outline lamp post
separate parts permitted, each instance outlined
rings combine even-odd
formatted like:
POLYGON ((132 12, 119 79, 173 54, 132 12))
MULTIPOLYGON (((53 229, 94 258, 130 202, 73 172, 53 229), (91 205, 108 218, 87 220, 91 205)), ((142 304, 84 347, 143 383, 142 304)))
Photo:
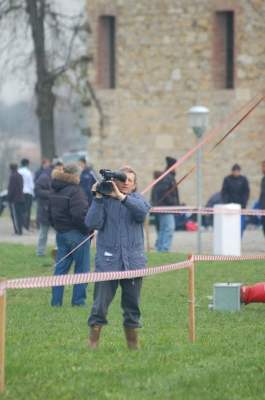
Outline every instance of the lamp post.
MULTIPOLYGON (((210 110, 208 108, 201 106, 194 106, 189 110, 188 115, 190 125, 197 137, 197 144, 199 144, 202 136, 208 124, 210 110)), ((197 150, 197 206, 201 208, 201 146, 197 150)), ((198 254, 201 254, 201 235, 202 217, 200 213, 197 216, 198 227, 197 246, 197 250, 198 254)))

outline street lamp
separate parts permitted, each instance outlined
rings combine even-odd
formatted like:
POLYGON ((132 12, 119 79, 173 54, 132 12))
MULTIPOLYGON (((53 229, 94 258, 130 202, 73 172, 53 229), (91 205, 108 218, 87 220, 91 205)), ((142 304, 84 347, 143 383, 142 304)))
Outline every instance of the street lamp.
MULTIPOLYGON (((201 106, 194 106, 189 110, 188 115, 190 125, 197 137, 197 144, 199 144, 202 136, 208 124, 210 110, 208 108, 201 106)), ((197 150, 197 206, 201 208, 201 146, 197 150)), ((198 235, 197 248, 198 254, 201 254, 201 235, 202 217, 200 212, 197 217, 198 227, 198 235)))

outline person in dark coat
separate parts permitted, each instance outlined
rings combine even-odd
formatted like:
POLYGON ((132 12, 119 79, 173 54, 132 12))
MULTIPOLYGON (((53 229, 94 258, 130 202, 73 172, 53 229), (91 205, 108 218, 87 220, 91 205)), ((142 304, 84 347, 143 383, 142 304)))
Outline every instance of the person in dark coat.
MULTIPOLYGON (((84 221, 89 208, 87 196, 83 189, 79 186, 80 180, 81 169, 74 161, 67 161, 63 167, 63 171, 54 170, 52 173, 52 193, 50 194, 49 201, 47 208, 47 218, 49 222, 56 231, 56 241, 58 249, 58 253, 56 261, 56 266, 54 275, 64 275, 69 272, 72 262, 75 261, 74 274, 88 273, 90 269, 90 253, 89 228, 85 225, 84 221)), ((86 292, 87 284, 74 284, 72 298, 72 306, 87 306, 86 301, 86 292)), ((62 306, 63 298, 64 286, 57 286, 52 288, 52 293, 51 306, 62 306)))
MULTIPOLYGON (((127 177, 125 183, 115 179, 111 182, 114 190, 106 197, 97 191, 98 181, 93 187, 95 198, 86 217, 85 223, 92 229, 98 230, 95 263, 95 272, 128 271, 146 268, 146 260, 144 242, 143 224, 151 207, 147 200, 139 193, 133 192, 137 184, 137 174, 130 166, 123 166, 119 171, 125 173, 127 177)), ((142 277, 131 279, 126 279, 96 282, 94 288, 94 301, 88 321, 90 328, 89 341, 88 345, 89 349, 97 349, 102 326, 108 325, 107 316, 109 306, 115 295, 119 285, 121 286, 121 306, 123 310, 123 325, 128 347, 132 349, 138 349, 138 330, 141 326, 140 321, 140 311, 139 306, 142 283, 142 277)))
MULTIPOLYGON (((223 182, 222 191, 222 198, 224 204, 233 203, 240 204, 242 209, 246 208, 249 197, 250 191, 248 181, 246 177, 241 175, 241 167, 236 163, 232 168, 232 174, 226 177, 223 182)), ((241 236, 242 238, 245 227, 245 215, 241 215, 241 236)))
POLYGON ((41 165, 35 173, 34 178, 34 183, 35 183, 44 171, 44 170, 47 166, 51 165, 51 160, 47 158, 43 158, 41 164, 41 165))
MULTIPOLYGON (((262 172, 264 176, 263 177, 261 183, 261 190, 259 200, 259 209, 264 210, 265 210, 265 161, 263 161, 262 164, 262 172)), ((264 237, 265 235, 265 216, 261 216, 261 220, 263 229, 264 237)), ((265 249, 262 250, 265 251, 265 249)))
POLYGON ((22 235, 22 230, 24 210, 24 202, 23 183, 23 179, 21 175, 17 171, 17 164, 11 163, 9 166, 10 173, 11 173, 9 181, 7 197, 7 200, 9 204, 11 216, 14 228, 14 232, 13 236, 22 235))
MULTIPOLYGON (((223 202, 222 195, 221 191, 214 193, 208 200, 205 206, 207 208, 213 208, 215 205, 224 203, 223 202)), ((212 229, 213 225, 213 214, 207 214, 209 215, 204 215, 202 216, 202 220, 203 226, 207 229, 212 229)))
POLYGON ((97 175, 96 177, 95 173, 92 168, 89 168, 86 163, 86 159, 82 157, 80 158, 79 159, 79 165, 82 169, 82 172, 80 178, 80 185, 84 190, 88 196, 89 206, 91 206, 93 200, 93 196, 91 192, 92 188, 92 187, 98 180, 97 175))
MULTIPOLYGON (((156 185, 152 187, 150 203, 153 206, 151 207, 155 207, 157 203, 160 199, 158 198, 157 197, 156 185)), ((157 213, 153 213, 154 217, 156 232, 157 230, 157 235, 158 235, 159 229, 159 214, 157 213)), ((154 180, 158 179, 161 174, 161 171, 156 170, 153 172, 153 176, 154 180)), ((157 236, 156 242, 155 245, 155 249, 157 248, 158 236, 157 236)), ((150 215, 152 214, 151 212, 150 215)))
POLYGON ((49 202, 49 196, 51 195, 52 187, 52 179, 51 175, 53 170, 62 170, 64 165, 60 162, 58 162, 54 165, 49 165, 43 168, 43 172, 36 181, 34 191, 37 198, 37 209, 36 222, 39 226, 39 230, 38 243, 36 251, 36 255, 40 257, 46 257, 46 250, 48 234, 49 229, 51 225, 47 218, 47 214, 46 210, 49 202))
MULTIPOLYGON (((174 169, 170 172, 155 185, 154 190, 156 199, 160 199, 157 202, 158 206, 177 206, 180 204, 179 199, 178 188, 175 188, 173 191, 169 192, 176 184, 175 176, 176 174, 176 169, 174 169)), ((175 219, 174 214, 162 213, 164 214, 159 214, 159 228, 157 246, 157 252, 169 252, 172 242, 175 229, 175 219)), ((176 159, 170 157, 166 157, 167 166, 166 170, 173 166, 177 161, 176 159)))

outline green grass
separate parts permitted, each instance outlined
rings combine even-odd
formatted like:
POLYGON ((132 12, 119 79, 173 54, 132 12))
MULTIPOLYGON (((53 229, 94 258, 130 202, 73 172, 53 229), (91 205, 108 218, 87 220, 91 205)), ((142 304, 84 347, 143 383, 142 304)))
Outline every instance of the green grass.
MULTIPOLYGON (((196 344, 189 343, 188 313, 188 269, 144 277, 141 305, 143 327, 139 335, 142 349, 134 353, 127 350, 122 327, 122 314, 119 304, 119 292, 109 309, 109 325, 103 328, 98 352, 88 352, 87 347, 88 328, 87 323, 89 309, 71 308, 70 303, 72 287, 66 287, 63 308, 50 308, 50 288, 26 290, 11 302, 12 298, 19 294, 20 290, 8 290, 7 300, 5 390, 1 399, 61 399, 65 400, 80 399, 182 399, 264 399, 265 379, 264 352, 265 348, 264 331, 265 304, 250 304, 241 312, 233 313, 208 310, 209 299, 202 299, 196 310, 196 344)), ((214 282, 242 282, 246 284, 254 284, 264 280, 264 262, 259 260, 250 262, 196 262, 195 267, 195 282, 196 302, 204 296, 212 295, 214 282)), ((0 275, 8 278, 38 276, 46 272, 52 264, 52 259, 39 259, 35 257, 35 246, 28 246, 0 244, 0 275)), ((148 254, 148 266, 152 267, 185 260, 186 254, 148 254)), ((92 304, 92 285, 88 286, 88 303, 92 304)))

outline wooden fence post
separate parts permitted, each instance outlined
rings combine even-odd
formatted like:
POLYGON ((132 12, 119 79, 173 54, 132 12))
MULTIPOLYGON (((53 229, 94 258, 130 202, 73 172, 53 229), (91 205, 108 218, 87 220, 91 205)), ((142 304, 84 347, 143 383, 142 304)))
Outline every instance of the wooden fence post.
MULTIPOLYGON (((194 281, 194 261, 189 267, 189 317, 189 336, 190 342, 194 343, 195 341, 195 304, 194 281)), ((188 257, 189 260, 192 259, 192 254, 189 254, 188 257)))
POLYGON ((5 325, 6 303, 6 279, 2 278, 0 278, 0 394, 3 392, 4 388, 4 371, 5 351, 5 325))

